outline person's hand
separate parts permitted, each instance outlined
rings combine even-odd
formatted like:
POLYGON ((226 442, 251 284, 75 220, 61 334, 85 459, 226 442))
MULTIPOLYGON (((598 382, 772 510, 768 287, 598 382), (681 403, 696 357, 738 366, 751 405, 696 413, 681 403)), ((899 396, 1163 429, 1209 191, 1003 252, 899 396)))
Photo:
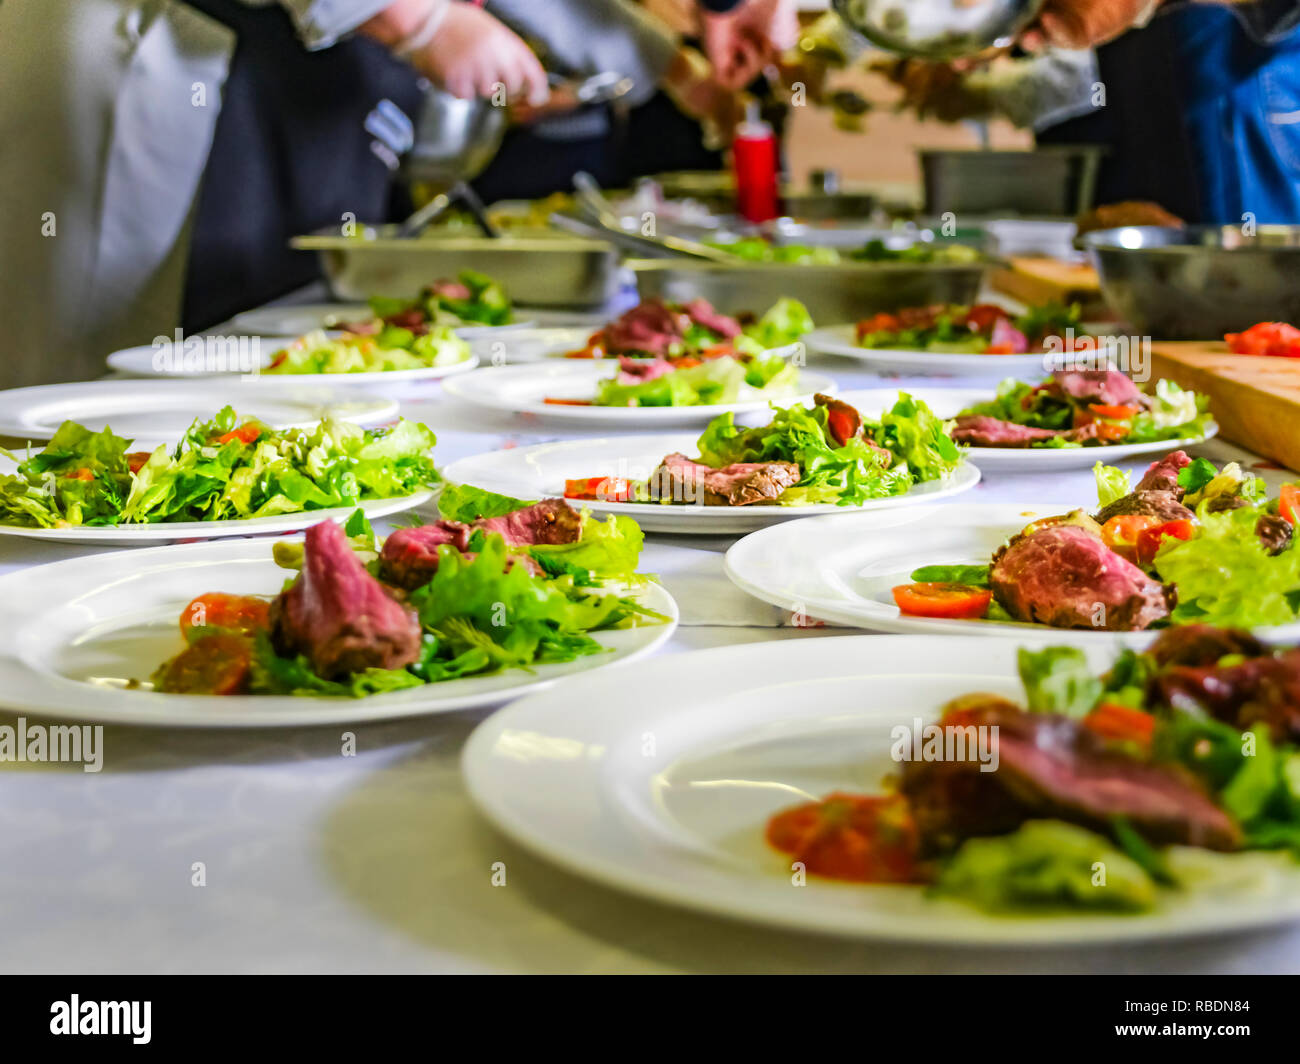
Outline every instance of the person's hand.
POLYGON ((409 57, 413 65, 438 85, 459 98, 490 97, 501 85, 508 97, 520 96, 536 107, 544 103, 549 93, 546 76, 539 60, 520 37, 493 16, 475 5, 452 1, 432 40, 409 57))
POLYGON ((1160 0, 1048 0, 1037 19, 1021 36, 1020 42, 1027 50, 1036 51, 1048 46, 1070 49, 1090 47, 1110 41, 1137 25, 1145 25, 1160 0))
POLYGON ((988 118, 993 108, 986 94, 974 90, 968 77, 970 71, 954 64, 911 59, 905 59, 873 64, 872 69, 884 75, 904 90, 898 107, 914 110, 919 118, 931 117, 948 123, 975 118, 988 118))
POLYGON ((798 33, 797 9, 794 0, 744 0, 738 8, 724 13, 702 12, 701 34, 705 49, 714 67, 718 81, 725 88, 738 89, 747 84, 781 52, 795 44, 798 33))
POLYGON ((745 110, 743 94, 724 86, 707 60, 692 48, 680 47, 659 85, 682 112, 701 123, 705 146, 712 149, 722 148, 730 143, 736 127, 742 120, 745 110))

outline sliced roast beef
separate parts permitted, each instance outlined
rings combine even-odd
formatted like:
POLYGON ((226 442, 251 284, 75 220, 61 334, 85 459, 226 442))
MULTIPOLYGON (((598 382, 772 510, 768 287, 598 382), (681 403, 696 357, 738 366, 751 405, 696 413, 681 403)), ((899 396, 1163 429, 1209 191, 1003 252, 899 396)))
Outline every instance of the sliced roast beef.
POLYGON ((972 743, 966 743, 968 760, 905 761, 900 788, 909 800, 924 847, 930 852, 946 852, 970 836, 1003 834, 1014 830, 1027 819, 1056 818, 1105 832, 1119 816, 1154 844, 1181 843, 1228 851, 1240 845, 1240 832, 1231 819, 1212 802, 1196 780, 1181 768, 1149 763, 1118 753, 1072 718, 1025 712, 997 700, 984 707, 966 708, 947 719, 957 726, 996 728, 997 768, 983 772, 972 743))
POLYGON ((681 453, 669 454, 650 477, 649 487, 652 498, 707 505, 741 506, 774 502, 785 490, 798 482, 802 475, 799 465, 790 462, 737 463, 718 469, 693 461, 681 453))
POLYGON ((443 279, 436 281, 427 287, 426 294, 435 297, 454 300, 470 300, 473 294, 469 287, 460 281, 443 279))
POLYGON ((1152 682, 1159 699, 1172 708, 1203 712, 1243 730, 1257 723, 1266 724, 1274 741, 1300 743, 1300 647, 1278 653, 1266 652, 1260 656, 1240 661, 1228 659, 1232 664, 1176 665, 1160 671, 1152 682))
POLYGON ((1079 403, 1144 407, 1149 404, 1149 400, 1127 375, 1116 369, 1098 369, 1094 370, 1059 370, 1052 374, 1053 380, 1064 394, 1079 403))
POLYGON ((395 669, 413 663, 420 655, 421 629, 413 612, 390 596, 383 586, 366 570, 336 523, 326 521, 307 529, 302 568, 292 585, 280 594, 271 606, 272 641, 281 654, 306 656, 316 673, 327 679, 339 679, 368 668, 395 669))
POLYGON ((617 382, 622 385, 633 385, 653 380, 673 371, 674 367, 670 361, 662 357, 644 358, 636 358, 620 355, 617 382))
POLYGON ((487 532, 501 534, 509 547, 574 543, 581 537, 583 519, 582 514, 561 498, 550 498, 498 517, 482 519, 473 522, 473 527, 482 529, 487 532))
POLYGON ((682 306, 682 311, 692 322, 717 334, 724 339, 733 338, 741 334, 742 328, 737 320, 719 312, 707 301, 700 297, 682 306))
POLYGON ((990 346, 1015 354, 1019 354, 1027 352, 1029 348, 1028 338, 1005 317, 998 317, 993 324, 990 335, 989 342, 990 346))
POLYGON ((471 530, 470 526, 444 519, 432 524, 395 530, 386 540, 380 553, 380 572, 384 582, 406 590, 412 590, 427 583, 436 571, 439 563, 438 547, 450 546, 462 552, 467 549, 471 530))
POLYGON ((1174 493, 1180 501, 1185 491, 1178 483, 1178 475, 1182 469, 1191 464, 1191 458, 1182 450, 1177 450, 1151 464, 1135 488, 1134 492, 1151 491, 1164 491, 1174 493))
POLYGON ((1217 664, 1220 659, 1228 655, 1238 655, 1246 657, 1257 657, 1267 652, 1266 646, 1248 631, 1202 624, 1187 624, 1171 627, 1161 632, 1145 651, 1159 667, 1179 665, 1194 666, 1208 666, 1217 664))
POLYGON ((1097 512, 1096 519, 1101 524, 1116 516, 1131 515, 1149 515, 1165 522, 1192 518, 1195 514, 1178 500, 1182 493, 1163 490, 1138 490, 1121 497, 1097 512))
POLYGON ((1091 532, 1075 525, 1057 525, 1017 536, 994 556, 989 580, 997 600, 1016 620, 1046 624, 1055 627, 1123 631, 1144 629, 1169 614, 1170 604, 1166 587, 1114 552, 1091 532))
POLYGON ((682 317, 660 301, 648 300, 626 312, 603 329, 603 344, 609 353, 641 352, 661 356, 666 355, 674 345, 680 342, 683 335, 682 317))
POLYGON ((1024 448, 1039 442, 1053 439, 1062 434, 1055 430, 1027 426, 985 415, 965 415, 957 418, 950 436, 956 442, 980 447, 1003 448, 1024 448))

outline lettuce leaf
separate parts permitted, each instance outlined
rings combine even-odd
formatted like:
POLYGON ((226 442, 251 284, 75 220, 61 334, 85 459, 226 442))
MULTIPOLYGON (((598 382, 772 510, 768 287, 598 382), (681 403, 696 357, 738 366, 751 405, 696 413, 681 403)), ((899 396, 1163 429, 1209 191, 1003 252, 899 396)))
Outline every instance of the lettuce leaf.
POLYGON ((1093 468, 1097 488, 1099 508, 1103 508, 1130 493, 1131 489, 1129 473, 1117 467, 1108 466, 1098 460, 1093 468))
POLYGON ((1178 600, 1170 618, 1176 623, 1199 622, 1228 627, 1251 627, 1287 624, 1297 620, 1297 592, 1300 588, 1300 550, 1294 545, 1271 557, 1255 535, 1255 525, 1264 509, 1251 505, 1223 513, 1211 513, 1202 505, 1197 514, 1201 527, 1198 535, 1186 541, 1166 538, 1153 563, 1160 580, 1177 586, 1178 600))
POLYGON ((779 300, 768 309, 759 320, 744 328, 744 335, 755 341, 765 349, 780 347, 795 343, 815 327, 812 317, 803 303, 791 298, 784 298, 779 300))
POLYGON ((940 479, 953 471, 962 461, 961 451, 949 436, 945 422, 934 414, 926 404, 900 392, 898 400, 891 409, 882 415, 878 427, 872 433, 877 443, 887 448, 906 463, 916 483, 940 479))
POLYGON ((1095 707, 1103 692, 1103 682, 1094 675, 1084 652, 1077 647, 1053 646, 1037 651, 1022 647, 1018 650, 1017 663, 1020 677, 1025 689, 1027 709, 1034 712, 1054 713, 1074 717, 1083 717, 1095 707))

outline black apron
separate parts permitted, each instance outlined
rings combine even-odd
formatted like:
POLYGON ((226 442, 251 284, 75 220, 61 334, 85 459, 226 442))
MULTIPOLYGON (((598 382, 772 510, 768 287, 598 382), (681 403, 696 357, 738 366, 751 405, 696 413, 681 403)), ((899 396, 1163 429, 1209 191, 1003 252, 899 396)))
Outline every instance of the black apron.
POLYGON ((238 39, 224 90, 214 140, 199 194, 184 295, 182 325, 187 331, 201 330, 319 278, 315 254, 289 249, 288 239, 324 227, 341 227, 348 212, 360 223, 388 221, 409 208, 384 163, 369 149, 373 138, 363 127, 364 118, 385 97, 414 118, 422 96, 415 71, 372 40, 347 39, 319 52, 304 49, 286 12, 278 6, 251 8, 234 0, 185 0, 189 5, 235 30, 238 39))

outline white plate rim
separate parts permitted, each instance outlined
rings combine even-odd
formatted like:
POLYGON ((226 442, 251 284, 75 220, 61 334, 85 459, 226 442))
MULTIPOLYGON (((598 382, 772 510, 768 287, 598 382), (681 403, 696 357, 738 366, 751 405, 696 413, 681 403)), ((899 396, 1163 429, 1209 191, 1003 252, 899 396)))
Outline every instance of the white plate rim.
MULTIPOLYGON (((400 719, 495 706, 563 680, 575 672, 547 673, 565 666, 536 666, 531 670, 508 670, 498 675, 518 676, 521 682, 468 695, 436 697, 462 681, 457 680, 358 699, 337 697, 168 695, 98 687, 68 677, 33 671, 13 650, 15 630, 23 620, 13 613, 0 615, 4 650, 0 651, 0 681, 6 681, 5 708, 12 711, 77 722, 191 728, 251 728, 304 727, 400 719), (57 700, 44 701, 14 692, 13 682, 20 674, 55 693, 57 700), (160 714, 147 710, 158 700, 171 707, 160 714), (231 711, 251 703, 259 708, 247 714, 231 711)), ((166 557, 169 568, 211 552, 220 554, 223 562, 249 560, 271 562, 271 540, 245 539, 156 547, 107 555, 90 554, 17 570, 0 577, 0 594, 31 581, 45 586, 59 567, 65 572, 111 559, 114 565, 135 563, 134 572, 147 572, 150 565, 166 557)), ((638 591, 646 605, 670 617, 667 623, 634 630, 646 633, 645 641, 610 660, 578 659, 592 663, 579 672, 618 667, 653 653, 669 639, 679 623, 680 612, 672 596, 658 583, 648 582, 638 591)), ((594 638, 627 633, 594 633, 594 638)))
MULTIPOLYGON (((573 500, 598 515, 622 515, 634 519, 645 531, 693 531, 704 534, 763 527, 773 523, 800 519, 811 516, 838 516, 924 504, 953 496, 974 488, 981 480, 980 468, 968 460, 942 481, 917 486, 903 495, 869 500, 857 507, 844 507, 826 503, 800 507, 756 506, 737 507, 684 505, 678 506, 643 503, 609 503, 592 500, 573 500), (922 494, 917 488, 935 486, 922 494)), ((476 470, 479 466, 502 462, 527 462, 530 456, 541 450, 551 451, 563 448, 638 447, 654 443, 670 448, 689 438, 694 442, 698 434, 664 433, 627 436, 563 440, 483 453, 459 459, 441 470, 446 482, 495 490, 476 470)))
POLYGON ((814 393, 836 394, 838 387, 833 379, 801 368, 800 391, 795 394, 757 398, 736 403, 672 407, 620 407, 555 405, 538 402, 523 403, 499 397, 483 382, 490 381, 489 374, 525 379, 530 376, 562 378, 565 374, 580 379, 584 373, 591 377, 593 385, 602 375, 617 372, 616 361, 611 359, 575 360, 548 359, 510 365, 484 367, 445 382, 444 391, 458 400, 483 408, 515 415, 525 415, 541 419, 592 424, 656 425, 706 421, 725 413, 768 409, 771 403, 790 405, 812 401, 814 393))
POLYGON ((862 348, 852 342, 853 323, 818 327, 802 338, 810 352, 851 358, 892 370, 904 370, 920 374, 973 376, 1019 376, 1035 372, 1045 375, 1047 353, 1030 353, 1019 355, 996 355, 932 352, 904 349, 862 348))
MULTIPOLYGON (((1062 644, 1140 646, 1154 636, 1153 630, 1120 631, 1055 628, 1021 622, 981 622, 904 616, 894 607, 880 603, 881 614, 865 615, 851 604, 841 605, 791 597, 749 576, 740 559, 757 545, 787 532, 780 524, 753 531, 730 546, 724 555, 723 570, 735 586, 759 600, 786 610, 804 612, 813 619, 881 633, 924 635, 955 635, 978 638, 1009 637, 1032 642, 1054 641, 1062 644)), ((1016 512, 1020 525, 1008 522, 1008 538, 1032 519, 1020 511, 1038 515, 1064 514, 1079 507, 1068 503, 956 503, 945 503, 936 507, 954 527, 969 525, 971 510, 1016 512)), ((1254 630, 1266 641, 1300 638, 1300 620, 1293 624, 1254 630)), ((856 514, 842 520, 846 526, 850 519, 868 520, 872 514, 856 514)), ((808 536, 815 530, 805 523, 801 534, 808 536)), ((911 514, 919 519, 925 515, 915 508, 911 514)), ((822 522, 826 519, 818 517, 806 520, 822 522)), ((933 564, 943 564, 943 559, 937 557, 933 564)))
MULTIPOLYGON (((264 382, 278 385, 296 380, 313 383, 360 386, 411 382, 436 379, 478 368, 479 357, 472 353, 465 359, 451 364, 390 371, 370 371, 351 373, 286 374, 244 373, 233 371, 168 372, 134 365, 136 359, 155 350, 151 345, 140 345, 112 352, 105 360, 110 369, 133 379, 191 381, 217 379, 264 382)), ((252 337, 256 339, 273 342, 272 353, 293 341, 296 337, 252 337)))
MULTIPOLYGON (((1226 907, 1212 926, 1181 927, 1159 919, 1163 914, 1108 915, 1095 913, 1018 917, 989 915, 974 907, 963 907, 957 935, 948 920, 933 929, 915 919, 901 923, 888 911, 855 926, 845 926, 815 905, 796 908, 759 904, 744 887, 749 877, 716 871, 717 885, 737 887, 731 897, 705 893, 671 875, 673 852, 666 843, 655 855, 662 859, 630 870, 620 861, 592 854, 590 833, 579 832, 561 840, 542 838, 535 824, 523 825, 531 810, 517 808, 502 797, 502 775, 510 770, 492 756, 495 742, 510 729, 536 734, 561 693, 555 690, 525 697, 477 725, 460 755, 462 776, 474 806, 496 829, 529 852, 577 876, 655 902, 753 925, 852 939, 970 948, 1042 948, 1194 937, 1271 926, 1300 919, 1300 892, 1288 907, 1252 912, 1226 907)), ((869 660, 873 652, 893 662, 913 647, 936 649, 933 637, 848 635, 816 640, 778 640, 693 651, 656 661, 661 703, 676 704, 663 690, 665 675, 670 685, 677 673, 719 662, 731 676, 761 675, 771 669, 775 655, 799 668, 806 657, 815 661, 839 653, 840 660, 869 660)), ((632 697, 602 703, 618 707, 611 714, 631 714, 631 701, 655 686, 644 664, 619 678, 632 697)), ((588 699, 599 703, 602 678, 587 676, 564 686, 563 696, 571 703, 586 685, 588 699)), ((956 643, 950 648, 961 664, 987 656, 982 646, 956 643)), ((594 771, 579 759, 574 771, 594 771)), ((1014 648, 1020 641, 1006 638, 1000 643, 1014 648)), ((854 674, 870 675, 870 668, 858 667, 854 674)), ((844 883, 844 890, 870 889, 844 883)), ((635 717, 626 727, 641 727, 635 717)))

